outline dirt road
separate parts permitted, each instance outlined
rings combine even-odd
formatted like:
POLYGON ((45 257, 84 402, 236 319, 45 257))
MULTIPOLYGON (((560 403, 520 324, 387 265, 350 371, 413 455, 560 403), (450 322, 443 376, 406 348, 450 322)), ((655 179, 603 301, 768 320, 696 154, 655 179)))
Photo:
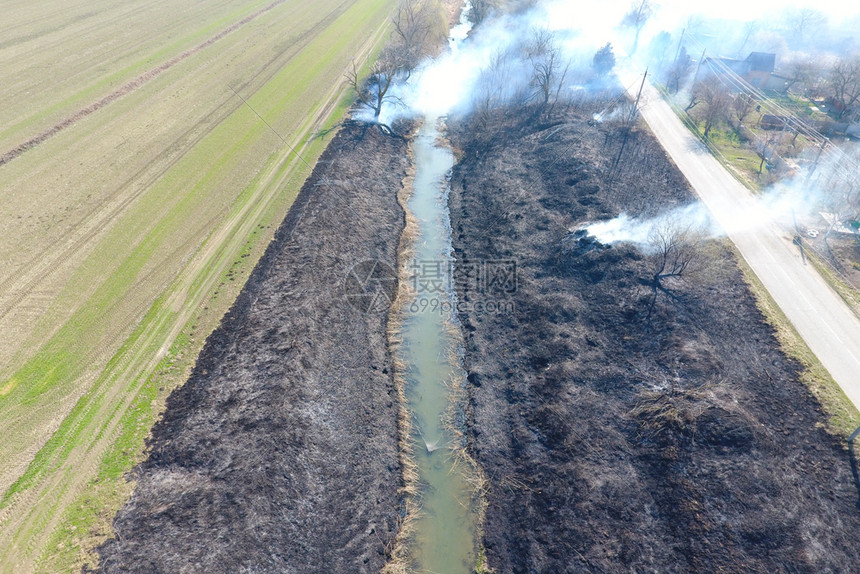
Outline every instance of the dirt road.
MULTIPOLYGON (((854 404, 860 405, 860 321, 813 267, 803 261, 799 248, 792 243, 793 233, 774 224, 767 224, 753 230, 736 230, 734 224, 739 215, 753 208, 750 191, 736 180, 685 127, 655 89, 646 83, 643 93, 644 103, 642 115, 660 142, 721 225, 774 299, 824 366, 854 404)), ((623 77, 624 85, 639 87, 634 78, 623 77)))

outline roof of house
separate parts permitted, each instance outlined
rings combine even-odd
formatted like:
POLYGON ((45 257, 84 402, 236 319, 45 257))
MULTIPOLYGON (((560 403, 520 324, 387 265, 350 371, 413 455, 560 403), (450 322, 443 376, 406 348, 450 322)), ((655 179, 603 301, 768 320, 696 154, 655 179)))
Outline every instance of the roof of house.
POLYGON ((749 64, 751 71, 755 71, 774 72, 775 64, 776 55, 772 53, 756 52, 751 52, 745 61, 749 64))

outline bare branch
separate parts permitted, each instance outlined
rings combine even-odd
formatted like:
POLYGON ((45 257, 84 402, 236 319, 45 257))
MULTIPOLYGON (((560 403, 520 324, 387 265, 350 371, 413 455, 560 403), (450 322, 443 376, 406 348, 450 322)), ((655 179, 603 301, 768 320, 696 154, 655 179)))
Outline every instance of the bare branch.
POLYGON ((842 118, 860 99, 860 55, 838 59, 831 69, 829 80, 831 94, 839 109, 839 117, 842 118))

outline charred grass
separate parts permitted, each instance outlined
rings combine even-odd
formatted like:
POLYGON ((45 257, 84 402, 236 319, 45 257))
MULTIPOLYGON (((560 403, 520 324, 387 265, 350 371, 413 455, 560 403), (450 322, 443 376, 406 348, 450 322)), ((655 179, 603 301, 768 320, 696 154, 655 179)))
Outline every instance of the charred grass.
POLYGON ((147 460, 135 470, 136 491, 114 521, 115 536, 100 548, 101 572, 170 572, 194 570, 210 572, 311 572, 323 567, 334 572, 378 572, 384 565, 403 519, 398 451, 398 394, 388 351, 386 313, 365 313, 349 305, 343 291, 348 270, 357 262, 373 258, 394 267, 403 214, 395 200, 407 163, 404 142, 349 123, 332 142, 222 325, 208 339, 188 382, 169 397, 163 419, 154 427, 147 460))
MULTIPOLYGON (((477 261, 515 260, 519 271, 516 291, 506 295, 514 309, 505 313, 466 311, 461 316, 466 333, 466 360, 469 373, 469 445, 490 483, 484 538, 489 566, 497 572, 834 572, 851 570, 859 555, 852 536, 860 524, 857 489, 844 443, 823 429, 829 416, 803 383, 804 366, 785 355, 771 325, 756 304, 732 251, 720 243, 709 244, 701 272, 670 285, 649 315, 648 259, 630 244, 577 250, 564 238, 585 222, 611 218, 623 211, 631 215, 651 214, 692 200, 687 183, 649 133, 636 127, 616 171, 609 170, 623 139, 619 127, 590 121, 603 102, 594 107, 558 108, 551 114, 500 113, 480 127, 466 119, 451 124, 451 136, 461 155, 452 177, 451 213, 457 262, 464 271, 477 261)), ((474 302, 499 295, 461 286, 460 299, 474 302)))

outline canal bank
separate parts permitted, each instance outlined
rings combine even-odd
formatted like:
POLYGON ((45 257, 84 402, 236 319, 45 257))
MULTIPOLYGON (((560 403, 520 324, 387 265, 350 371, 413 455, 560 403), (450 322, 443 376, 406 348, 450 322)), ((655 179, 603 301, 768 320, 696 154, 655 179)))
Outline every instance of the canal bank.
POLYGON ((413 139, 411 149, 414 171, 406 183, 407 197, 400 197, 408 216, 400 256, 400 290, 391 323, 396 326, 391 338, 400 395, 403 402, 401 447, 409 461, 404 463, 408 499, 408 521, 404 539, 407 550, 402 555, 416 572, 472 573, 481 553, 476 547, 482 495, 480 474, 467 455, 460 431, 463 410, 462 389, 466 379, 462 363, 462 337, 454 310, 457 302, 453 286, 451 232, 448 210, 448 178, 454 162, 453 154, 443 137, 440 118, 427 117, 413 139))

